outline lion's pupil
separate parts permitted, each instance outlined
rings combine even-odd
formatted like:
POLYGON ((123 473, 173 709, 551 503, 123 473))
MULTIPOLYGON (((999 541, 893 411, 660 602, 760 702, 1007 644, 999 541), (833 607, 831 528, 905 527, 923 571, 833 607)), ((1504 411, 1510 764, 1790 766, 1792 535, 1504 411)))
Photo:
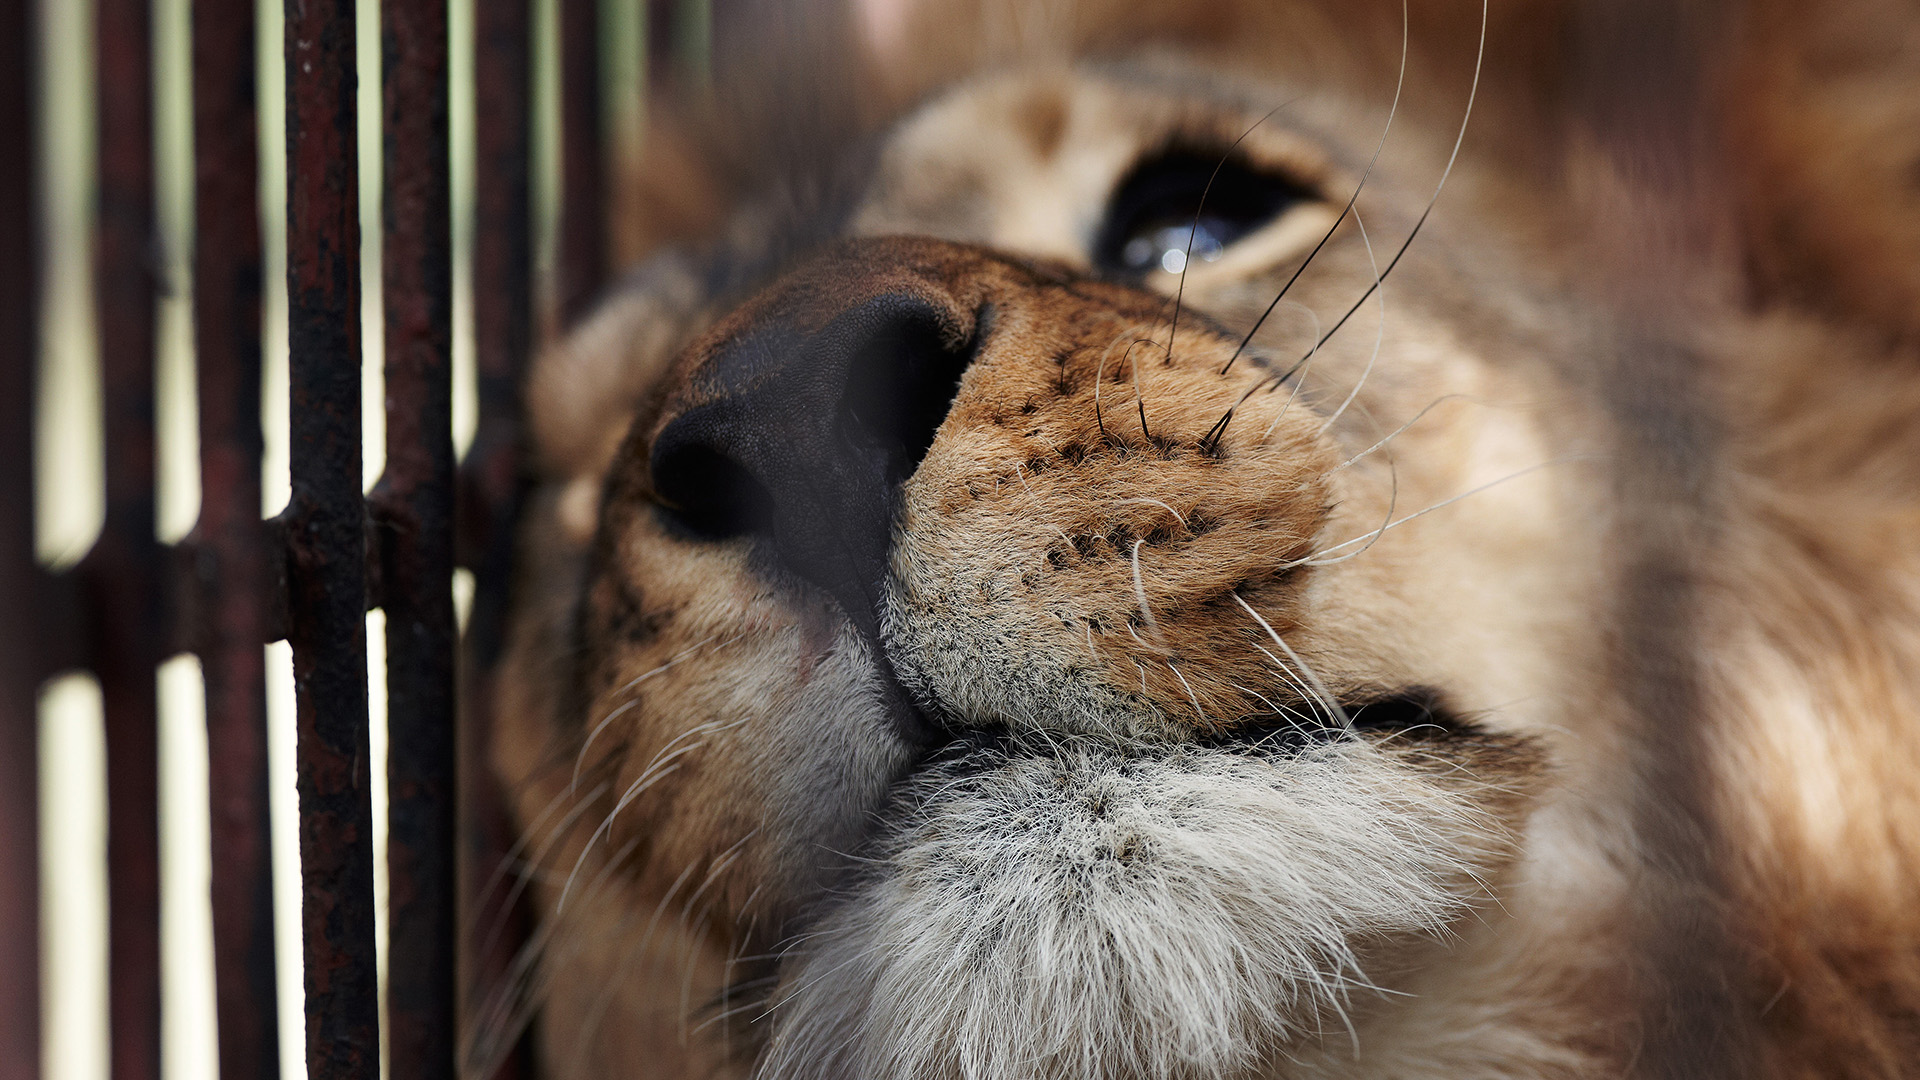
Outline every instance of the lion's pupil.
POLYGON ((1149 272, 1156 267, 1168 273, 1180 273, 1190 258, 1208 262, 1218 261, 1226 246, 1220 238, 1223 233, 1231 237, 1234 231, 1231 225, 1209 215, 1202 215, 1196 227, 1191 220, 1178 224, 1157 224, 1149 227, 1143 235, 1136 235, 1128 241, 1122 251, 1122 261, 1128 270, 1138 273, 1149 272))
POLYGON ((1264 172, 1235 157, 1223 157, 1219 152, 1169 151, 1143 161, 1114 189, 1094 246, 1093 259, 1100 268, 1126 277, 1140 277, 1157 270, 1172 274, 1183 272, 1191 261, 1216 262, 1230 246, 1274 220, 1294 206, 1313 197, 1309 191, 1286 177, 1264 172))

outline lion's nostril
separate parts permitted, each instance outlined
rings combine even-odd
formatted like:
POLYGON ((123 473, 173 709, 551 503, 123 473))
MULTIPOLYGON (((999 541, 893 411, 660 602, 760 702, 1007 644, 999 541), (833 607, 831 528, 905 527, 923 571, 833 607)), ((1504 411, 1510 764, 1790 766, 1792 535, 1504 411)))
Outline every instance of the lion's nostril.
POLYGON ((654 489, 674 520, 702 539, 721 540, 771 530, 774 512, 770 493, 748 468, 702 440, 669 430, 669 434, 679 436, 654 453, 652 465, 654 489))
MULTIPOLYGON (((887 482, 897 485, 911 475, 926 454, 958 391, 960 381, 974 354, 972 341, 956 349, 944 339, 943 328, 933 318, 906 318, 897 325, 883 329, 859 347, 848 367, 845 392, 837 419, 840 437, 851 447, 862 448, 885 458, 887 482)), ((985 324, 985 315, 976 316, 976 340, 985 324)))
POLYGON ((790 570, 831 592, 863 630, 877 634, 877 610, 900 485, 917 469, 950 409, 985 324, 982 312, 960 310, 920 290, 901 290, 898 274, 863 290, 861 277, 832 279, 799 304, 779 305, 714 342, 694 381, 689 404, 655 436, 650 459, 653 488, 668 515, 695 536, 711 539, 757 536, 790 570))

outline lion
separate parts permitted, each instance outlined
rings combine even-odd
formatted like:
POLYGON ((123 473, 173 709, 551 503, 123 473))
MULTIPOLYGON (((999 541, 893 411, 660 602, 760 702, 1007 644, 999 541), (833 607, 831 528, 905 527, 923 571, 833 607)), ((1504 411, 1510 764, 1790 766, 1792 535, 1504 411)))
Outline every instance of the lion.
POLYGON ((476 1069, 533 1025, 543 1075, 804 1078, 1357 1078, 1920 1075, 1920 202, 1920 19, 1890 0, 1747 4, 1282 2, 1029 4, 870 1, 819 18, 820 54, 767 29, 714 89, 659 104, 619 235, 635 267, 535 366, 527 393, 533 470, 491 758, 517 816, 516 866, 538 924, 516 968, 472 1021, 476 1069))

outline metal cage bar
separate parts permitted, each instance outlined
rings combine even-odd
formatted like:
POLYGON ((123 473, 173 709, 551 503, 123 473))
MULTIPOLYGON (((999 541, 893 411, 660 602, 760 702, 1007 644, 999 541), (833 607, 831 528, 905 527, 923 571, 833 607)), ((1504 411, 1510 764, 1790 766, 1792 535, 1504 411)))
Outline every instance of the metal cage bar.
POLYGON ((606 158, 602 151, 603 112, 599 56, 601 25, 596 0, 560 0, 562 194, 556 266, 559 325, 565 327, 585 313, 597 295, 606 273, 608 253, 605 212, 606 158))
POLYGON ((388 1055, 391 1074, 424 1080, 453 1080, 456 1033, 455 860, 456 856, 455 619, 452 594, 455 461, 452 432, 452 270, 446 7, 436 0, 389 0, 381 5, 385 177, 383 267, 385 303, 386 465, 371 500, 379 542, 380 598, 386 613, 388 684, 388 864, 389 868, 388 1055))
MULTIPOLYGON (((33 115, 36 98, 32 57, 39 33, 36 5, 23 0, 0 4, 6 23, 0 27, 0 144, 14 148, 0 164, 0 599, 17 614, 37 605, 42 581, 35 559, 33 414, 35 409, 40 307, 38 140, 33 115)), ((10 1049, 0 1056, 0 1080, 31 1080, 38 1075, 41 1055, 37 686, 45 672, 39 636, 25 617, 0 617, 0 1042, 10 1049)))
POLYGON ((350 1080, 377 1076, 380 1046, 377 989, 365 611, 367 607, 366 512, 362 495, 359 247, 354 4, 345 1, 295 3, 286 6, 288 202, 287 215, 292 497, 284 518, 288 560, 288 637, 295 658, 307 1065, 311 1080, 350 1080))
MULTIPOLYGON (((0 1044, 0 1080, 30 1080, 41 1072, 37 696, 46 677, 77 667, 100 680, 108 736, 111 1068, 116 1080, 156 1079, 161 1068, 156 665, 179 649, 199 656, 206 684, 218 1064, 226 1080, 271 1080, 279 1075, 263 643, 286 636, 295 652, 308 1073, 315 1080, 378 1077, 381 1035, 376 986, 365 613, 374 604, 387 610, 391 905, 389 1052, 394 1076, 455 1077, 460 991, 499 980, 518 945, 513 933, 459 938, 460 926, 494 931, 516 913, 487 910, 478 889, 507 849, 508 814, 484 767, 493 663, 501 647, 515 516, 522 496, 520 386, 534 337, 531 0, 475 0, 477 144, 474 280, 479 426, 465 465, 456 466, 451 429, 452 278, 447 6, 444 0, 383 0, 382 40, 387 468, 370 497, 362 497, 358 181, 353 0, 285 0, 286 86, 256 87, 255 0, 194 0, 191 17, 194 188, 193 309, 202 506, 192 532, 170 549, 155 539, 156 236, 151 0, 96 0, 98 215, 94 269, 105 416, 107 513, 100 539, 73 570, 52 574, 36 562, 33 458, 42 275, 37 126, 39 3, 0 0, 0 140, 16 149, 0 167, 0 594, 11 609, 0 623, 0 1044), (293 498, 279 519, 261 520, 262 297, 257 109, 259 92, 285 93, 293 498), (456 632, 451 584, 456 564, 476 571, 476 599, 464 644, 456 632)), ((555 295, 568 322, 593 301, 607 270, 597 3, 561 0, 563 220, 555 295)))
MULTIPOLYGON (((474 356, 478 403, 477 429, 459 478, 459 562, 476 573, 476 590, 465 636, 459 743, 463 834, 459 852, 463 905, 461 924, 471 936, 463 943, 460 987, 469 993, 500 984, 508 975, 526 921, 521 911, 501 909, 503 894, 488 887, 511 845, 510 819, 503 794, 491 783, 486 754, 492 728, 492 670, 503 640, 514 528, 524 481, 518 467, 521 432, 519 395, 534 328, 531 168, 532 0, 475 0, 475 215, 472 262, 474 306, 474 356)), ((507 1055, 498 1076, 503 1080, 524 1071, 523 1055, 507 1055)))
POLYGON ((195 0, 191 13, 195 198, 194 291, 195 353, 202 495, 198 520, 183 545, 184 642, 200 656, 206 688, 213 932, 219 1075, 268 1080, 280 1072, 268 792, 264 641, 272 639, 269 598, 281 589, 282 566, 261 518, 261 408, 262 320, 261 239, 259 230, 255 8, 253 0, 195 0))
POLYGON ((101 0, 96 6, 96 77, 98 81, 98 214, 94 250, 104 428, 106 513, 99 538, 80 564, 91 666, 99 680, 105 719, 108 794, 110 1063, 113 1080, 158 1080, 160 1063, 159 856, 156 665, 164 654, 160 551, 156 538, 154 401, 155 279, 151 8, 145 0, 101 0))

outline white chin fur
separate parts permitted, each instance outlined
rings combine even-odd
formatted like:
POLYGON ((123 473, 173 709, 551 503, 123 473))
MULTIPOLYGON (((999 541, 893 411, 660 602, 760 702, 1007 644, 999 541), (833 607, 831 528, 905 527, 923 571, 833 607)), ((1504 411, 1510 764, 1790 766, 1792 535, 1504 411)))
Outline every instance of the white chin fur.
POLYGON ((1497 827, 1462 799, 1362 743, 1348 741, 1273 760, 1190 748, 1136 752, 1077 742, 1013 757, 983 754, 920 774, 902 793, 899 818, 868 879, 834 906, 791 955, 774 1005, 775 1035, 761 1063, 761 1077, 881 1080, 1226 1076, 1247 1069, 1301 1035, 1338 1026, 1349 990, 1369 985, 1353 946, 1362 939, 1439 934, 1484 895, 1474 878, 1495 846, 1497 827))

